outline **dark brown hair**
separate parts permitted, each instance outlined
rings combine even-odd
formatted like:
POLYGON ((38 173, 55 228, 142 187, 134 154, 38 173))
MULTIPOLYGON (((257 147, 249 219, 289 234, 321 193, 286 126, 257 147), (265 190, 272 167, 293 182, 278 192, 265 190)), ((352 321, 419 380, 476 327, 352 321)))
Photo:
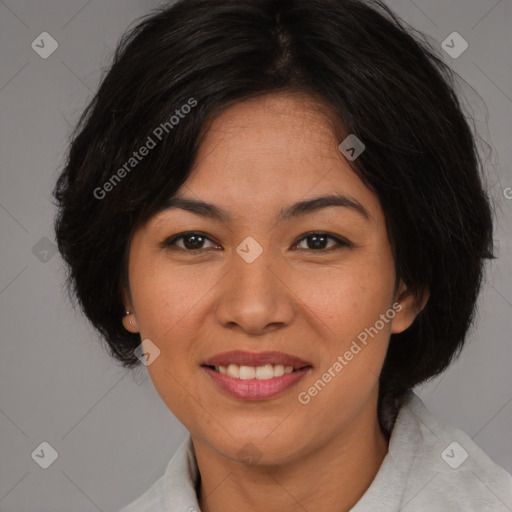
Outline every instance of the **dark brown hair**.
POLYGON ((355 133, 367 148, 352 165, 361 180, 377 195, 385 215, 394 254, 397 275, 417 297, 426 286, 430 291, 429 301, 408 330, 391 336, 389 349, 380 378, 380 404, 400 398, 415 385, 443 371, 463 344, 472 322, 486 258, 492 258, 492 210, 482 184, 480 163, 474 137, 456 95, 454 74, 424 39, 417 36, 380 1, 338 0, 183 0, 148 15, 122 37, 111 66, 85 112, 71 140, 67 161, 54 190, 58 213, 55 224, 58 247, 69 269, 68 282, 70 292, 107 343, 111 354, 129 368, 140 363, 132 351, 141 343, 140 335, 127 332, 122 326, 123 304, 121 291, 126 282, 126 254, 134 230, 163 208, 167 199, 185 182, 201 141, 200 134, 207 121, 232 104, 248 98, 279 91, 293 91, 323 99, 344 128, 344 134, 355 133), (152 150, 132 167, 125 165, 160 125, 168 129, 152 150))

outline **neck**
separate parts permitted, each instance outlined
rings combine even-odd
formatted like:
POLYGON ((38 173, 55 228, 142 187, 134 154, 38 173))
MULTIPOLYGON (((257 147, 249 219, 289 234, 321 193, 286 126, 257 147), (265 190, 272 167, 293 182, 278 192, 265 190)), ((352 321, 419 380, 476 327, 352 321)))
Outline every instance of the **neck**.
POLYGON ((285 512, 295 512, 299 509, 310 510, 329 510, 337 512, 349 511, 367 490, 377 473, 388 450, 388 443, 379 426, 375 412, 370 418, 357 418, 350 427, 319 447, 315 446, 308 454, 286 464, 274 465, 247 465, 222 457, 209 446, 193 438, 194 446, 201 476, 199 503, 202 512, 237 512, 242 509, 254 512, 268 512, 270 502, 273 509, 285 512))

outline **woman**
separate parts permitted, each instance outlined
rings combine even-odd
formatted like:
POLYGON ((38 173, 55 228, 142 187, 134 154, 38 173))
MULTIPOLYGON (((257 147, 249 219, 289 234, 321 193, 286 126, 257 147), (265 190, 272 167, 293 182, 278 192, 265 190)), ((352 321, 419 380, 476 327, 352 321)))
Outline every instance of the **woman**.
POLYGON ((382 3, 344 0, 182 0, 147 17, 122 39, 112 66, 80 122, 54 193, 59 207, 56 229, 59 248, 70 269, 69 285, 88 318, 107 340, 111 354, 129 368, 144 363, 160 397, 190 433, 157 483, 122 512, 139 511, 398 511, 512 511, 512 478, 458 429, 439 425, 411 389, 443 371, 462 347, 474 314, 485 259, 492 258, 492 212, 482 184, 475 142, 456 95, 450 70, 427 44, 418 42, 382 3))

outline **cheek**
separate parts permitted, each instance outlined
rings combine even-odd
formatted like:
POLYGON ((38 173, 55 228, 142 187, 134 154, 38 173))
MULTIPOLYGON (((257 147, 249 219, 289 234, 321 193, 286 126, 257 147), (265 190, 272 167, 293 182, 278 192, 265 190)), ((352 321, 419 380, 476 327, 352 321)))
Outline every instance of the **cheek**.
POLYGON ((294 288, 304 304, 330 328, 331 333, 354 337, 364 328, 374 324, 381 314, 389 308, 392 300, 394 277, 393 269, 380 258, 362 259, 358 262, 354 261, 339 267, 304 273, 302 278, 296 278, 294 288))
POLYGON ((200 265, 186 269, 177 266, 168 262, 154 262, 150 265, 142 266, 135 270, 131 278, 132 294, 139 324, 141 328, 141 335, 151 338, 166 339, 193 319, 195 313, 211 291, 219 277, 215 277, 213 273, 202 270, 200 265))
POLYGON ((197 364, 196 348, 193 341, 197 334, 198 327, 201 323, 198 316, 201 312, 201 300, 211 287, 200 275, 184 274, 168 266, 164 268, 154 265, 148 266, 143 273, 134 276, 132 293, 142 340, 148 338, 156 344, 160 351, 159 357, 146 368, 157 392, 163 401, 182 423, 189 425, 188 415, 191 408, 190 397, 194 395, 196 405, 200 405, 202 400, 201 393, 195 389, 195 384, 190 375, 192 367, 197 364))
MULTIPOLYGON (((390 309, 393 295, 394 275, 393 261, 381 257, 370 255, 365 255, 337 269, 324 273, 317 273, 308 279, 310 285, 303 288, 304 303, 313 311, 318 319, 316 331, 326 333, 319 341, 320 378, 329 383, 316 402, 317 406, 321 408, 331 402, 345 408, 349 403, 356 407, 358 403, 363 403, 375 385, 386 355, 391 329, 392 315, 385 315, 390 309), (383 321, 381 315, 385 316, 383 321)), ((311 389, 312 395, 319 392, 323 385, 319 383, 318 389, 311 389)))
MULTIPOLYGON (((329 329, 322 329, 327 334, 318 341, 319 368, 314 378, 298 390, 301 394, 297 397, 307 418, 322 415, 328 418, 334 429, 347 422, 365 404, 373 393, 386 355, 391 329, 392 314, 391 305, 394 278, 394 274, 384 267, 367 265, 362 263, 324 277, 315 276, 315 291, 310 291, 304 302, 315 312, 315 316, 320 320, 317 325, 327 325, 329 329)), ((315 330, 320 333, 320 326, 315 330)))

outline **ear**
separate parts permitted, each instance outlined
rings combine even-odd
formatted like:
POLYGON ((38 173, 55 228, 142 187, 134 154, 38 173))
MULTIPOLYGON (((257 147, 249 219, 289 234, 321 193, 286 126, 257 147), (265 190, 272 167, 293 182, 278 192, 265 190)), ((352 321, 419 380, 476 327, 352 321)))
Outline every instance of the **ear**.
POLYGON ((123 289, 123 302, 125 311, 122 320, 123 325, 126 330, 132 333, 138 333, 139 331, 136 316, 134 310, 129 292, 125 289, 123 289), (127 314, 125 313, 130 312, 127 314))
POLYGON ((403 332, 413 323, 416 317, 424 308, 429 298, 430 294, 428 288, 424 289, 419 300, 415 297, 401 279, 399 288, 395 296, 395 303, 399 303, 395 309, 396 313, 391 323, 391 332, 394 334, 403 332))

